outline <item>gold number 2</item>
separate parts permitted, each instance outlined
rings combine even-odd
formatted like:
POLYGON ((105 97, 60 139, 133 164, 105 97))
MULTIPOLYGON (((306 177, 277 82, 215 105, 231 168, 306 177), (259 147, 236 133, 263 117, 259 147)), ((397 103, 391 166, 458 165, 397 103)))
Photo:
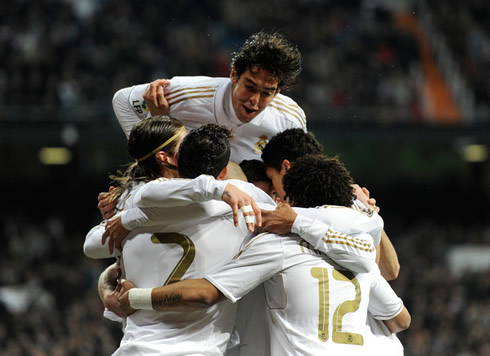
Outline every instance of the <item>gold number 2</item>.
MULTIPOLYGON (((359 308, 361 296, 360 285, 352 272, 348 271, 343 271, 333 270, 333 276, 335 280, 349 282, 354 285, 356 293, 355 299, 345 301, 337 307, 333 315, 333 324, 332 339, 334 343, 347 344, 363 345, 363 336, 360 334, 342 331, 342 320, 345 314, 357 311, 359 308)), ((327 341, 329 337, 328 331, 329 325, 329 287, 328 268, 315 267, 311 269, 311 275, 319 281, 319 312, 318 335, 319 340, 323 342, 327 341)))
POLYGON ((195 257, 195 246, 192 240, 188 236, 178 233, 172 232, 170 233, 156 233, 151 236, 151 241, 156 244, 176 244, 180 245, 183 249, 183 254, 170 274, 166 281, 163 285, 171 284, 181 280, 183 276, 192 263, 195 257))

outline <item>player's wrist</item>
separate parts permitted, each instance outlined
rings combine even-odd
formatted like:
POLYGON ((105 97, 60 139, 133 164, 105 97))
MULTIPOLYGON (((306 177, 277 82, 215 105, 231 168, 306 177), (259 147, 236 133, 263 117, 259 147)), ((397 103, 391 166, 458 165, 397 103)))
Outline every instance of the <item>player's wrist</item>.
POLYGON ((153 310, 152 303, 152 292, 153 288, 131 288, 128 293, 128 298, 129 306, 134 309, 153 310))

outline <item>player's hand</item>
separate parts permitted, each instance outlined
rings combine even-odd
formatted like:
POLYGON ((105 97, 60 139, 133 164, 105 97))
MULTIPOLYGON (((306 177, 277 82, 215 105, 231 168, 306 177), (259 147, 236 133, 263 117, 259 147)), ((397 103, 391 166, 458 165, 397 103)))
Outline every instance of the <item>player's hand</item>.
POLYGON ((118 301, 120 305, 120 309, 127 315, 130 315, 136 311, 136 310, 130 307, 128 291, 131 289, 137 287, 130 281, 122 279, 120 283, 121 288, 120 293, 120 297, 119 295, 118 301))
POLYGON ((270 211, 262 210, 262 218, 263 222, 262 226, 259 230, 259 232, 265 231, 274 233, 279 234, 286 234, 291 232, 291 229, 296 218, 297 214, 291 207, 288 203, 279 203, 276 210, 270 211))
POLYGON ((116 205, 118 201, 116 200, 112 200, 110 196, 112 191, 116 188, 112 186, 109 188, 109 192, 101 192, 98 196, 98 204, 97 206, 104 220, 110 219, 110 218, 114 216, 115 212, 116 205))
POLYGON ((233 211, 234 224, 238 227, 239 213, 240 209, 245 217, 247 227, 250 232, 254 232, 256 224, 259 228, 262 224, 262 220, 261 211, 256 204, 252 197, 235 186, 231 184, 227 184, 223 193, 222 197, 223 201, 230 205, 233 211))
POLYGON ((152 116, 161 115, 168 115, 169 109, 169 105, 165 97, 164 92, 165 87, 170 84, 170 81, 166 79, 157 79, 151 83, 143 95, 143 97, 150 111, 152 116))
POLYGON ((122 285, 118 284, 114 290, 110 293, 105 294, 103 302, 105 307, 110 311, 123 318, 125 318, 129 315, 126 310, 122 309, 119 301, 119 297, 121 296, 122 285))
POLYGON ((120 215, 117 215, 106 222, 106 229, 102 236, 102 244, 106 244, 105 243, 108 237, 109 238, 108 243, 109 251, 112 255, 114 248, 122 250, 122 246, 121 244, 123 240, 128 234, 129 230, 125 229, 122 224, 120 215))
POLYGON ((352 186, 354 195, 368 208, 370 208, 374 210, 378 213, 379 213, 380 209, 376 204, 376 199, 372 198, 370 198, 370 193, 368 189, 364 187, 361 188, 358 184, 353 184, 352 186))

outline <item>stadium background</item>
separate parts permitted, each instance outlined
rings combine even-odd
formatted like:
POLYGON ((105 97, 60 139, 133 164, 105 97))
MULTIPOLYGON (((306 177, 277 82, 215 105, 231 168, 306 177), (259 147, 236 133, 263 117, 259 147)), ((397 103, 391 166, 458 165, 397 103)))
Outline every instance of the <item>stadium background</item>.
POLYGON ((117 0, 4 0, 0 5, 0 144, 2 197, 0 267, 0 355, 109 355, 117 346, 121 334, 116 325, 101 318, 102 307, 96 295, 96 279, 108 261, 94 261, 84 257, 81 249, 86 231, 101 220, 96 205, 98 192, 108 189, 108 175, 128 161, 124 136, 111 110, 111 97, 118 88, 176 75, 228 76, 230 56, 250 34, 259 30, 279 30, 300 47, 305 65, 298 85, 288 93, 306 110, 309 129, 323 142, 329 155, 339 154, 360 185, 368 187, 382 209, 386 229, 398 251, 402 272, 392 284, 412 313, 412 327, 399 335, 405 346, 406 355, 448 355, 469 356, 490 354, 490 275, 489 264, 490 228, 489 219, 490 173, 488 153, 490 142, 489 81, 490 75, 490 6, 485 0, 367 1, 290 0, 252 1, 224 0, 177 1, 117 0))

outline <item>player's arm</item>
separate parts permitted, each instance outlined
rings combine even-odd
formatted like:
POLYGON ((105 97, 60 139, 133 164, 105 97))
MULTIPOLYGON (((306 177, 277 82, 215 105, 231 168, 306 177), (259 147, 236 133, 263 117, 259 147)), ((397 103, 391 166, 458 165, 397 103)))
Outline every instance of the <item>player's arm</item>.
POLYGON ((121 285, 118 284, 119 270, 117 263, 114 263, 106 268, 101 274, 98 281, 98 288, 99 296, 105 307, 109 311, 113 313, 122 318, 124 318, 128 315, 122 310, 118 299, 120 295, 121 285))
POLYGON ((388 281, 396 279, 398 277, 400 269, 400 265, 396 251, 391 241, 385 231, 384 229, 382 232, 380 244, 376 247, 377 249, 377 262, 379 266, 382 276, 388 281))
MULTIPOLYGON (((388 280, 393 280, 398 277, 400 266, 396 251, 392 243, 384 229, 381 231, 381 238, 379 244, 376 245, 377 251, 377 262, 380 268, 383 277, 388 280)), ((376 200, 370 197, 370 193, 365 187, 361 188, 355 184, 353 186, 355 194, 358 200, 353 204, 362 210, 363 208, 368 207, 372 208, 378 213, 380 209, 376 205, 376 200), (360 201, 363 204, 359 204, 360 201)))
POLYGON ((403 301, 399 298, 386 280, 381 275, 379 269, 377 269, 372 272, 376 275, 371 285, 369 299, 368 311, 375 319, 382 320, 391 332, 396 333, 407 329, 410 325, 411 321, 411 317, 407 309, 403 304, 403 301))
POLYGON ((135 288, 131 282, 127 281, 122 281, 123 292, 119 298, 119 302, 123 311, 129 315, 138 309, 164 311, 191 311, 208 307, 225 299, 224 295, 206 279, 194 279, 190 280, 183 280, 169 285, 156 288, 135 288))
POLYGON ((143 95, 149 84, 142 84, 131 87, 124 88, 117 91, 114 95, 112 101, 113 109, 120 125, 127 138, 128 138, 132 128, 138 121, 147 117, 148 117, 148 113, 145 109, 143 95))
MULTIPOLYGON (((249 241, 246 245, 234 259, 223 266, 217 271, 205 276, 205 279, 185 280, 161 287, 155 288, 141 288, 121 294, 120 302, 126 312, 131 313, 134 309, 186 311, 207 307, 226 299, 234 302, 283 269, 283 247, 279 238, 270 234, 262 234, 249 241)), ((123 287, 128 288, 128 285, 123 282, 123 287)), ((135 287, 131 283, 129 287, 135 287)))
POLYGON ((355 272, 363 273, 368 272, 375 267, 376 250, 371 237, 369 234, 348 234, 338 231, 331 226, 321 221, 312 219, 306 216, 297 213, 287 204, 280 204, 276 210, 272 211, 262 211, 264 221, 262 230, 281 234, 285 234, 291 232, 297 234, 319 251, 331 258, 343 267, 355 272))
POLYGON ((165 79, 158 79, 150 83, 143 84, 121 89, 114 94, 112 102, 114 112, 126 136, 129 137, 132 127, 140 120, 152 115, 167 115, 169 110, 169 105, 166 100, 164 93, 164 88, 170 84, 170 81, 165 79))
POLYGON ((92 228, 87 234, 84 242, 83 249, 85 255, 90 258, 97 259, 116 257, 120 255, 120 252, 117 250, 109 250, 107 245, 105 245, 105 240, 103 239, 103 235, 105 231, 106 222, 104 220, 102 223, 92 228))
POLYGON ((382 321, 384 322, 384 323, 392 333, 397 333, 402 331, 408 329, 411 323, 411 316, 406 307, 404 305, 403 308, 401 312, 395 317, 391 319, 382 321))
MULTIPOLYGON (((261 226, 261 213, 253 197, 236 186, 226 181, 217 180, 208 175, 202 175, 191 180, 158 180, 150 182, 140 189, 140 199, 136 206, 145 208, 185 206, 197 202, 202 202, 212 200, 222 200, 232 208, 235 226, 238 226, 239 212, 241 208, 250 231, 254 231, 254 221, 253 217, 255 216, 257 225, 261 226)), ((268 199, 267 202, 270 202, 270 198, 265 194, 257 196, 262 200, 268 199)), ((238 184, 242 184, 242 181, 232 180, 238 184)))

